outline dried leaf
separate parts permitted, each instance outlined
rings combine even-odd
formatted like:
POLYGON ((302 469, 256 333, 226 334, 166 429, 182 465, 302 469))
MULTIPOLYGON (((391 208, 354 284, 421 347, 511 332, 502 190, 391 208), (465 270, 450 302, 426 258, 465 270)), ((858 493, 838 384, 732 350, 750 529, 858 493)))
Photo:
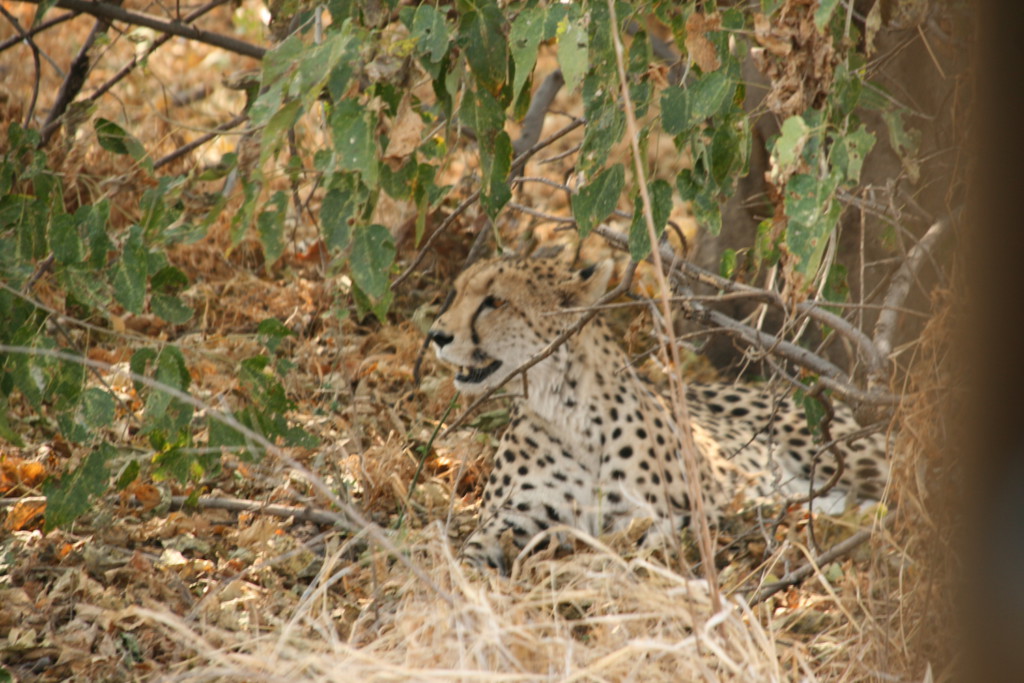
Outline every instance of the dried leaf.
POLYGON ((424 127, 423 121, 419 114, 412 108, 410 94, 406 93, 399 106, 398 113, 390 130, 390 138, 383 159, 392 170, 398 170, 414 152, 419 145, 424 127))
POLYGON ((714 46, 705 35, 707 31, 717 29, 720 25, 720 18, 717 14, 705 15, 695 12, 687 19, 686 27, 685 47, 689 55, 701 70, 706 73, 719 69, 721 65, 714 46))

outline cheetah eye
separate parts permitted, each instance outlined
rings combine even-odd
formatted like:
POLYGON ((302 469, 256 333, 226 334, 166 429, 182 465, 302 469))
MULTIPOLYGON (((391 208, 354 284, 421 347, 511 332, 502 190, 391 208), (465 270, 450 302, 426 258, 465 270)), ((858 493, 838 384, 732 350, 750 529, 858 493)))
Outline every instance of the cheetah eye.
POLYGON ((504 306, 506 302, 502 299, 492 296, 488 296, 481 302, 481 308, 489 308, 498 309, 504 306))

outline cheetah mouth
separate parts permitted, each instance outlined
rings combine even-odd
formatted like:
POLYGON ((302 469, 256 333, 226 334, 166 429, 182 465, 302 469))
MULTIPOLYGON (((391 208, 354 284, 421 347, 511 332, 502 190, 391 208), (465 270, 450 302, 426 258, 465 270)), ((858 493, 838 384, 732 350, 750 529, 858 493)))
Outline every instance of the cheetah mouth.
POLYGON ((456 380, 463 383, 480 383, 495 372, 502 364, 501 360, 496 360, 486 366, 471 368, 463 366, 459 368, 459 372, 455 377, 456 380))

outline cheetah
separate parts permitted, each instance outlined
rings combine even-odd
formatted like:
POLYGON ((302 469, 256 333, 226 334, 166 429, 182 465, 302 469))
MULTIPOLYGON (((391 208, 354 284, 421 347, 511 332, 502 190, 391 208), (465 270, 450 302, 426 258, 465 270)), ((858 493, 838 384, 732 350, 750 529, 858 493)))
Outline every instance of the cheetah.
MULTIPOLYGON (((510 529, 515 546, 522 549, 535 534, 563 523, 594 535, 626 529, 633 518, 652 518, 651 538, 663 537, 689 525, 691 508, 673 412, 635 371, 610 329, 598 316, 522 376, 522 397, 515 399, 484 490, 480 523, 462 549, 465 559, 504 571, 507 567, 500 537, 510 529)), ((515 259, 486 260, 470 267, 456 279, 453 303, 433 324, 428 334, 439 360, 457 368, 453 383, 462 394, 477 395, 497 386, 579 318, 581 310, 605 294, 614 267, 610 260, 574 272, 555 259, 515 259)), ((813 442, 804 413, 788 399, 774 400, 749 385, 708 384, 688 386, 687 397, 707 514, 713 523, 738 502, 807 495, 813 471, 818 487, 837 471, 831 451, 820 454, 812 471, 812 463, 819 449, 813 442)), ((831 495, 840 505, 852 497, 879 498, 888 476, 884 437, 875 434, 843 445, 845 471, 831 495)), ((857 428, 850 411, 837 405, 832 424, 833 438, 857 428)))

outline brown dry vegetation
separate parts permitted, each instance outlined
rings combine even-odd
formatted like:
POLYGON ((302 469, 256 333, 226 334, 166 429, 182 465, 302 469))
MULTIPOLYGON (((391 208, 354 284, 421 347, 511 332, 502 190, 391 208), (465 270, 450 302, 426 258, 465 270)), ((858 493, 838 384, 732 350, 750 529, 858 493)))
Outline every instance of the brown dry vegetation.
MULTIPOLYGON (((433 443, 417 487, 407 496, 421 454, 454 396, 447 372, 426 356, 419 385, 412 378, 424 333, 472 240, 473 216, 458 224, 397 296, 386 325, 348 315, 345 277, 325 277, 314 226, 297 217, 287 256, 268 268, 255 241, 230 246, 230 207, 202 241, 175 248, 169 256, 194 283, 186 294, 197 316, 178 329, 152 317, 111 314, 123 327, 99 341, 80 335, 92 358, 122 364, 133 345, 172 342, 182 347, 193 371, 193 394, 216 405, 238 391, 233 374, 239 360, 255 354, 254 325, 271 316, 302 333, 286 343, 295 366, 285 386, 298 407, 291 417, 322 439, 322 447, 290 454, 391 534, 401 559, 366 536, 249 512, 170 510, 169 497, 195 491, 174 481, 140 482, 102 503, 69 530, 40 533, 38 502, 7 507, 3 533, 13 535, 0 577, 0 662, 23 680, 641 680, 940 680, 951 659, 948 636, 935 626, 949 622, 944 584, 949 540, 942 532, 945 491, 929 483, 945 477, 940 420, 949 380, 943 373, 952 306, 950 294, 941 294, 901 393, 913 388, 916 399, 896 412, 897 460, 890 501, 898 501, 900 513, 884 528, 869 514, 815 523, 817 543, 824 549, 870 523, 877 531, 868 543, 816 571, 810 579, 751 608, 745 605, 753 590, 814 557, 802 513, 792 512, 769 539, 741 535, 752 519, 718 537, 725 606, 716 612, 691 557, 664 559, 635 551, 627 538, 580 538, 572 557, 531 556, 507 579, 463 566, 453 557, 449 537, 462 538, 473 523, 477 498, 504 403, 491 402, 477 421, 433 443)), ((122 123, 158 158, 239 112, 245 98, 221 83, 232 72, 255 67, 255 61, 175 38, 97 104, 97 114, 122 123), (173 105, 175 94, 204 92, 190 104, 173 105)), ((112 197, 118 226, 130 225, 150 178, 99 148, 89 125, 61 135, 48 147, 52 165, 63 174, 69 204, 112 197)), ((226 458, 221 475, 203 482, 203 493, 276 504, 328 507, 304 475, 270 456, 258 463, 226 458)), ((41 477, 83 459, 81 447, 45 439, 28 429, 23 449, 0 443, 4 495, 37 495, 41 477)), ((23 119, 35 75, 26 48, 16 47, 0 54, 0 122, 23 119)), ((548 224, 506 211, 497 228, 512 249, 572 242, 548 224)), ((39 35, 38 44, 59 64, 67 64, 94 20, 81 17, 39 35)), ((250 25, 248 40, 262 42, 258 2, 246 0, 235 9, 214 11, 203 26, 229 34, 250 25)), ((83 93, 110 77, 134 51, 129 38, 114 31, 83 93)), ((240 141, 229 134, 166 168, 177 174, 215 161, 240 141)), ((526 183, 513 201, 557 213, 566 209, 566 198, 542 184, 526 183)), ((395 228, 401 255, 410 256, 409 207, 387 202, 375 220, 395 228)), ((122 410, 109 435, 144 450, 146 440, 133 436, 132 414, 122 410)), ((475 164, 471 151, 446 166, 442 182, 459 185, 475 164)), ((647 320, 620 321, 633 351, 645 350, 647 320)), ((131 408, 139 408, 130 380, 113 372, 105 377, 131 408)), ((43 278, 32 294, 59 312, 65 304, 43 278)), ((527 167, 527 175, 560 178, 572 161, 527 167)), ((46 66, 40 84, 43 107, 62 79, 46 66)), ((615 253, 593 236, 583 246, 588 259, 615 253)), ((5 0, 3 5, 28 26, 33 7, 5 0)), ((314 146, 320 135, 315 121, 306 121, 298 134, 314 146)), ((675 216, 690 240, 697 233, 685 206, 675 216)), ((661 163, 682 164, 668 140, 661 163)), ((576 134, 551 151, 553 155, 580 141, 576 134)), ((563 95, 553 109, 568 110, 576 104, 563 95)), ((640 292, 654 292, 653 280, 643 276, 640 292)), ((551 114, 546 133, 564 123, 551 114)), ((3 23, 0 39, 13 35, 3 23)))

